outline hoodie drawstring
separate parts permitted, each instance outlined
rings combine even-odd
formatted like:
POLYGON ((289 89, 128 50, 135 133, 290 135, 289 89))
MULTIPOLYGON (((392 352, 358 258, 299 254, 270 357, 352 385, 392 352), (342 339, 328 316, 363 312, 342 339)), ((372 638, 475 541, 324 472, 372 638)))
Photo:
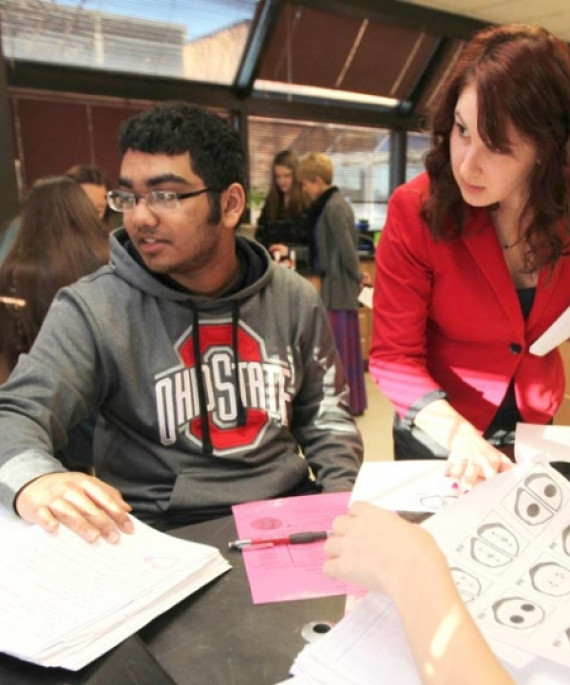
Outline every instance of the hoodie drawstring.
POLYGON ((205 455, 211 456, 213 453, 213 447, 211 439, 204 382, 202 372, 202 362, 200 340, 199 310, 192 306, 193 320, 193 346, 194 358, 196 366, 196 377, 198 389, 198 394, 202 427, 202 431, 203 451, 205 455))
MULTIPOLYGON (((193 324, 193 350, 196 367, 196 377, 202 429, 203 453, 209 456, 213 455, 213 446, 211 438, 207 407, 206 393, 202 371, 202 360, 200 340, 200 331, 199 310, 192 304, 193 324)), ((237 426, 242 427, 246 425, 247 415, 242 400, 239 366, 238 326, 239 320, 239 302, 232 302, 232 346, 234 383, 236 396, 237 426)))
POLYGON ((239 358, 238 353, 238 333, 239 311, 239 303, 235 300, 232 304, 232 348, 234 363, 234 382, 236 390, 237 420, 238 427, 243 427, 246 423, 246 412, 242 402, 241 391, 240 377, 238 365, 239 358))

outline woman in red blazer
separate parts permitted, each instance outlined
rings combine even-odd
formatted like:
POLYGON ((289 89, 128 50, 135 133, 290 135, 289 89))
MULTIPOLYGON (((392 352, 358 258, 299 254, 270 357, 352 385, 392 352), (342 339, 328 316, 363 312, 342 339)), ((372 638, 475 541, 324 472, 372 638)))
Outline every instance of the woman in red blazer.
POLYGON ((549 423, 561 402, 564 390, 564 374, 560 354, 555 350, 542 357, 530 354, 529 347, 570 304, 570 195, 568 191, 570 135, 570 54, 567 45, 543 29, 506 25, 484 30, 469 42, 441 94, 432 117, 432 145, 426 159, 426 173, 397 189, 390 200, 387 220, 377 252, 373 336, 369 365, 373 377, 395 406, 394 441, 396 459, 448 457, 448 471, 464 490, 512 465, 501 449, 513 443, 516 422, 549 423))

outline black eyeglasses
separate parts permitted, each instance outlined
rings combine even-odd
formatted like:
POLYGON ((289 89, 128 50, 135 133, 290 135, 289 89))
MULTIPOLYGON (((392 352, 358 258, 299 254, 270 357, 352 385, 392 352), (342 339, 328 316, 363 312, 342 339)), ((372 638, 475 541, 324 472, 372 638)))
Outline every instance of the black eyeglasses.
POLYGON ((169 190, 154 190, 138 195, 130 191, 116 190, 112 190, 107 193, 107 202, 112 210, 123 213, 133 211, 140 199, 144 199, 148 206, 157 212, 174 210, 180 206, 180 201, 189 198, 195 197, 208 192, 215 192, 211 189, 205 188, 200 190, 184 193, 179 193, 169 190))

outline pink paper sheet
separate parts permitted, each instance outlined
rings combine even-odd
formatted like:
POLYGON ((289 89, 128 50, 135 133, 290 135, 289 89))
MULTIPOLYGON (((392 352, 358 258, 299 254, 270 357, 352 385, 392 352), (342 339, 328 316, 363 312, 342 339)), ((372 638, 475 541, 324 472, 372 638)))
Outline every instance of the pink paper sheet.
MULTIPOLYGON (((348 594, 359 596, 365 594, 362 590, 344 582, 328 579, 321 570, 326 557, 323 550, 324 542, 320 541, 305 544, 281 545, 263 548, 247 548, 232 553, 243 555, 245 565, 254 604, 348 594)), ((335 516, 347 511, 350 492, 342 492, 283 498, 246 503, 232 507, 239 538, 260 538, 284 535, 306 531, 330 531, 335 516)))

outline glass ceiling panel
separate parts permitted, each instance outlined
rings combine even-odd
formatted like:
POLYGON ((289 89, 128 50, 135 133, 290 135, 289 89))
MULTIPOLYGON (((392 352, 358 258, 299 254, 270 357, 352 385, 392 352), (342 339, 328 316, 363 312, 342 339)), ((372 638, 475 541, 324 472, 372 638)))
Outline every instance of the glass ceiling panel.
POLYGON ((254 85, 255 90, 334 99, 370 104, 392 108, 409 99, 437 45, 438 37, 423 31, 416 31, 366 18, 303 6, 287 2, 278 18, 272 40, 266 45, 262 54, 258 77, 254 85))
POLYGON ((259 0, 0 0, 3 52, 7 59, 28 60, 114 71, 180 78, 230 85, 234 80, 259 0))

